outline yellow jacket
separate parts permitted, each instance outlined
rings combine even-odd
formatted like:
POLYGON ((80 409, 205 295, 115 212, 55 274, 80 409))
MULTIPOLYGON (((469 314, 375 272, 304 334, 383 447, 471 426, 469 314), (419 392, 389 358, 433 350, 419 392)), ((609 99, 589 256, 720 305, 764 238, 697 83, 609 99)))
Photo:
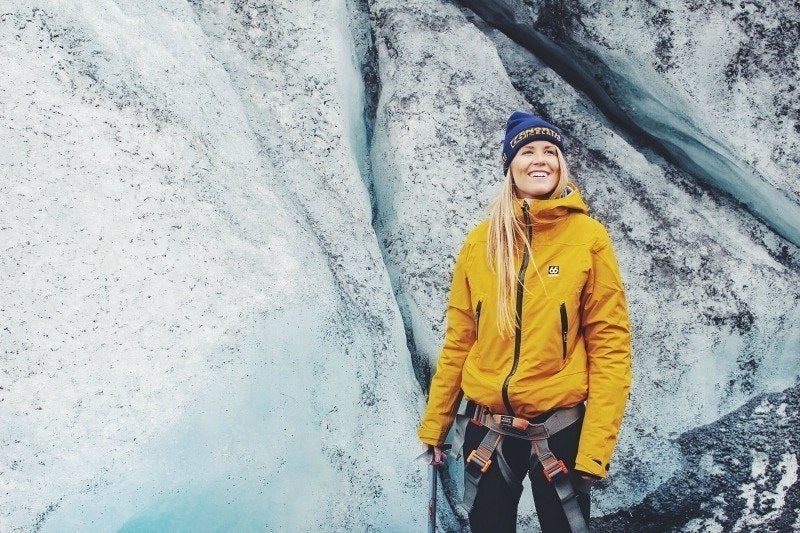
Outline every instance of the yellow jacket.
MULTIPOLYGON (((587 208, 574 184, 571 193, 561 198, 550 200, 517 201, 515 209, 523 224, 526 216, 531 223, 533 258, 526 263, 522 300, 521 326, 512 337, 502 338, 496 324, 497 281, 487 262, 488 219, 471 231, 456 260, 447 312, 447 331, 431 386, 428 403, 418 434, 423 443, 441 445, 453 423, 462 389, 464 395, 494 412, 530 418, 556 408, 587 402, 575 468, 605 478, 618 435, 630 385, 630 330, 622 283, 606 228, 586 214, 587 208), (515 350, 518 335, 519 351, 515 350)), ((519 270, 526 262, 522 258, 516 265, 519 270)))

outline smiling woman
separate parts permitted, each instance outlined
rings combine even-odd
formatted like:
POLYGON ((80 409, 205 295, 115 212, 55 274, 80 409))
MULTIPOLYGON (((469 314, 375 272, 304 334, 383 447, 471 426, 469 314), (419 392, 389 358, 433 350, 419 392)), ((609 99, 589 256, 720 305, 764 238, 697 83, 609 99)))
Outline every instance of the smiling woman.
POLYGON ((418 437, 432 448, 432 464, 441 464, 444 458, 441 447, 457 414, 462 430, 465 462, 464 502, 473 532, 515 531, 517 508, 525 475, 530 477, 538 517, 544 533, 560 531, 586 532, 590 506, 589 495, 592 480, 605 477, 618 434, 630 384, 630 336, 626 304, 616 260, 605 228, 590 216, 575 184, 571 183, 560 130, 537 116, 515 111, 507 121, 502 163, 505 177, 500 192, 489 207, 489 217, 470 233, 456 261, 447 313, 447 330, 418 437))

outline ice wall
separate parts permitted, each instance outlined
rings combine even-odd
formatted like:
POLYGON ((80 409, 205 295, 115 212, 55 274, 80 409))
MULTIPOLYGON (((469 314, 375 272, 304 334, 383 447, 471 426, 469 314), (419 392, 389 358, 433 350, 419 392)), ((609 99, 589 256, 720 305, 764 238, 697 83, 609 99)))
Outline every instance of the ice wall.
POLYGON ((4 97, 2 158, 3 178, 3 354, 0 413, 3 422, 1 530, 149 530, 180 526, 189 529, 350 530, 356 527, 419 529, 424 518, 424 467, 412 461, 418 450, 412 434, 421 399, 410 365, 402 324, 371 224, 371 200, 364 182, 366 143, 362 88, 347 6, 336 3, 257 3, 99 2, 76 4, 65 2, 14 3, 3 10, 2 22, 4 66, 0 83, 4 97))
MULTIPOLYGON (((529 51, 518 35, 453 2, 366 0, 340 2, 174 1, 72 2, 11 2, 0 16, 0 90, 6 104, 0 111, 0 163, 3 193, 0 298, 4 322, 0 382, 0 530, 356 530, 419 531, 426 519, 424 466, 412 460, 419 451, 415 430, 443 332, 443 315, 454 255, 500 183, 499 152, 505 118, 514 108, 535 111, 562 126, 568 137, 567 156, 590 207, 612 234, 627 287, 634 329, 635 387, 610 479, 595 490, 594 521, 603 528, 745 529, 759 522, 779 530, 797 524, 796 439, 786 423, 795 416, 800 334, 799 251, 757 207, 741 208, 733 188, 713 188, 661 149, 638 138, 620 119, 638 107, 610 89, 636 83, 630 67, 597 71, 620 77, 597 85, 624 114, 615 116, 577 77, 529 51), (711 475, 711 489, 678 500, 699 469, 711 475), (763 427, 763 434, 739 443, 727 435, 763 427), (715 486, 732 478, 721 503, 715 486)), ((796 195, 789 158, 798 136, 783 122, 771 145, 775 158, 755 160, 731 133, 739 108, 688 90, 689 107, 676 120, 735 152, 764 178, 740 175, 740 193, 764 185, 796 195), (718 120, 709 130, 709 108, 718 120)), ((564 2, 558 28, 543 13, 559 6, 524 3, 542 38, 561 44, 577 74, 587 51, 603 52, 576 29, 589 7, 564 2)), ((775 86, 760 84, 766 68, 777 87, 786 80, 762 65, 774 51, 765 49, 763 59, 749 59, 751 77, 723 94, 767 106, 775 86)), ((630 35, 672 27, 643 8, 618 19, 592 10, 593 28, 605 17, 630 35)), ((448 532, 466 527, 457 512, 458 470, 452 463, 441 494, 440 525, 448 532)), ((673 46, 672 59, 642 77, 673 89, 686 50, 673 46)), ((527 489, 521 507, 520 528, 537 529, 527 489)), ((712 87, 721 67, 706 64, 696 87, 712 87)), ((726 30, 747 23, 704 6, 726 30)))

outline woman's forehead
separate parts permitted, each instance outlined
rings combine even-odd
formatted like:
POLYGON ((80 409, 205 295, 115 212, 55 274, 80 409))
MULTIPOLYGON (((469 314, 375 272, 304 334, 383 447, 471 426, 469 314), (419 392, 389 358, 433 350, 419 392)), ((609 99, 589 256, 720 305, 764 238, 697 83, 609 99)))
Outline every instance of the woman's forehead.
POLYGON ((540 139, 538 140, 534 140, 525 144, 522 148, 531 147, 540 147, 544 148, 551 147, 556 147, 556 145, 549 141, 540 139))

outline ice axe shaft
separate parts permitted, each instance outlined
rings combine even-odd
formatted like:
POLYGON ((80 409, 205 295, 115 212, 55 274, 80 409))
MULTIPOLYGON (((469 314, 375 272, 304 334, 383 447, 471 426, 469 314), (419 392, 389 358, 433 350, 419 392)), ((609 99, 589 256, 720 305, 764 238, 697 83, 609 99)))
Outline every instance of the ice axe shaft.
MULTIPOLYGON (((436 529, 436 525, 438 481, 438 473, 440 465, 435 463, 435 453, 432 447, 430 451, 431 459, 429 471, 430 481, 429 505, 428 509, 429 517, 429 522, 428 533, 435 533, 436 529)), ((449 444, 439 447, 444 451, 450 448, 449 444)))
POLYGON ((428 510, 429 516, 429 521, 428 533, 435 533, 436 527, 437 490, 438 469, 439 467, 432 462, 430 465, 430 483, 429 506, 428 510))

